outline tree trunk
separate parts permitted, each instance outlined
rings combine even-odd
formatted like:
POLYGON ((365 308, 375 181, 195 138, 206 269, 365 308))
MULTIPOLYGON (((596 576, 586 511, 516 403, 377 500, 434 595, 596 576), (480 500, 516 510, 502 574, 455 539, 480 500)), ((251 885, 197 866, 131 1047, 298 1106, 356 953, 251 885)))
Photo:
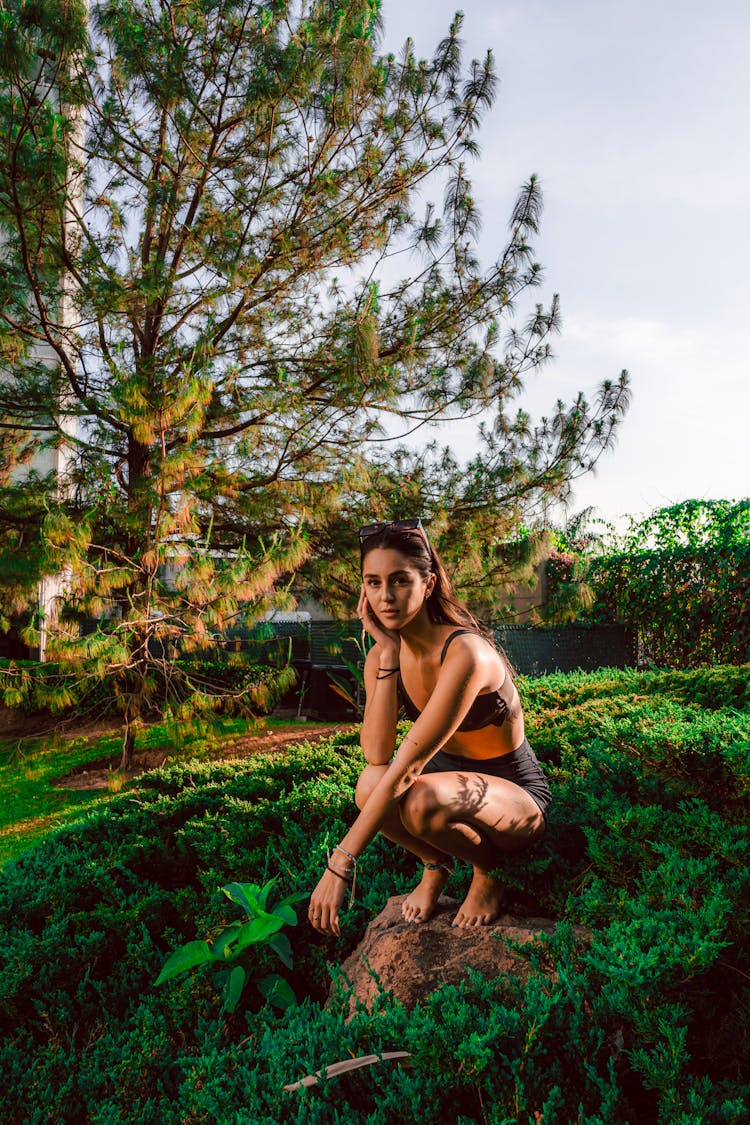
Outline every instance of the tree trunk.
POLYGON ((131 768, 134 748, 135 746, 136 730, 135 723, 138 717, 134 704, 130 702, 125 713, 124 720, 124 728, 122 750, 122 754, 119 769, 123 772, 128 772, 131 768))

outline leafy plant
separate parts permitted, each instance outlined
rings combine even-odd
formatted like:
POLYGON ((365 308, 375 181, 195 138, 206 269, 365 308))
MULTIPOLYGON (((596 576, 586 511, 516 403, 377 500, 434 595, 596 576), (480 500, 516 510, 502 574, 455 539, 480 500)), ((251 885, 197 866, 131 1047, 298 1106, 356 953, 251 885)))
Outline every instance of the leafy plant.
POLYGON ((359 656, 356 661, 351 660, 341 650, 338 654, 353 681, 354 687, 352 692, 352 685, 346 682, 332 672, 328 673, 331 684, 331 689, 353 707, 361 717, 364 713, 363 701, 365 688, 364 681, 364 664, 370 645, 364 630, 361 637, 354 636, 342 637, 342 642, 347 641, 356 646, 359 656))
POLYGON ((615 550, 592 560, 588 579, 597 597, 590 616, 600 622, 618 621, 638 629, 642 661, 681 669, 718 662, 745 664, 750 658, 750 618, 746 612, 750 591, 750 499, 737 502, 690 500, 657 511, 645 519, 634 523, 615 550))
POLYGON ((750 498, 737 501, 692 499, 659 509, 642 519, 633 519, 623 534, 584 511, 564 528, 553 532, 553 546, 545 562, 546 600, 543 616, 547 623, 587 622, 594 624, 622 623, 638 632, 639 663, 683 669, 722 663, 746 663, 750 658, 750 619, 746 611, 750 589, 750 498))
MULTIPOLYGON (((276 880, 272 879, 263 886, 252 883, 232 883, 222 888, 223 894, 244 910, 246 918, 231 923, 220 931, 211 942, 204 940, 191 941, 181 947, 167 960, 155 982, 157 986, 185 973, 202 968, 213 970, 212 981, 222 994, 222 1010, 230 1014, 235 1011, 256 959, 258 948, 265 946, 272 950, 290 970, 293 966, 291 946, 286 935, 279 932, 284 925, 295 925, 298 920, 291 904, 307 897, 304 892, 291 893, 268 908, 268 898, 276 880)), ((269 974, 254 982, 266 1000, 283 1010, 295 1002, 294 993, 286 980, 278 974, 269 974)))

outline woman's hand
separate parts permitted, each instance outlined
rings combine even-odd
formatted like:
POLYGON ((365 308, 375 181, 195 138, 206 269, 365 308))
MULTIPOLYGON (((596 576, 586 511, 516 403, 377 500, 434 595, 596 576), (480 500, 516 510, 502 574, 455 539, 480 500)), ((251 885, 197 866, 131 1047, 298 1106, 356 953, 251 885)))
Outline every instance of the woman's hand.
POLYGON ((339 912, 342 903, 349 886, 348 882, 326 869, 311 896, 308 911, 308 918, 312 926, 321 933, 336 936, 340 935, 339 912))
POLYGON ((364 584, 361 589, 357 611, 357 615, 362 623, 364 629, 383 650, 395 652, 395 659, 398 663, 398 654, 400 650, 401 640, 399 631, 390 630, 383 626, 373 612, 366 595, 364 584))

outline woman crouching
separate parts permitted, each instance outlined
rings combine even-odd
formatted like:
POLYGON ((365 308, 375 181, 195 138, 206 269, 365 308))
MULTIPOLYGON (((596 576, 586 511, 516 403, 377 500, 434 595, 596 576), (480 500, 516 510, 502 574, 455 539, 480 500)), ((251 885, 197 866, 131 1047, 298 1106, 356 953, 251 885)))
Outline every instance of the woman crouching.
POLYGON ((339 911, 348 885, 355 875, 357 858, 378 832, 418 857, 424 866, 421 880, 401 906, 405 920, 420 924, 431 917, 455 857, 472 865, 473 876, 469 891, 453 922, 459 928, 489 924, 501 913, 504 885, 490 873, 501 864, 503 853, 523 850, 544 834, 551 800, 547 779, 525 737, 521 703, 508 666, 467 608, 457 600, 440 559, 430 546, 420 519, 366 526, 360 530, 362 584, 358 615, 374 643, 365 662, 366 703, 360 741, 367 763, 355 790, 359 816, 331 853, 326 870, 311 897, 308 914, 312 926, 325 934, 339 934, 339 911), (399 703, 414 724, 397 748, 399 703))

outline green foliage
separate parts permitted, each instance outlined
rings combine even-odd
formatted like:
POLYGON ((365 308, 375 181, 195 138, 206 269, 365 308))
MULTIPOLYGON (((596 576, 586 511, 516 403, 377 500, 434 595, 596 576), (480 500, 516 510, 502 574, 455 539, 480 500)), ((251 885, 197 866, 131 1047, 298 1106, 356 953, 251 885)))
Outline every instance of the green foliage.
POLYGON ((614 550, 591 560, 589 580, 597 595, 592 617, 599 621, 619 621, 637 628, 643 656, 656 665, 685 668, 711 663, 747 663, 750 659, 750 617, 746 611, 750 598, 750 499, 736 502, 691 500, 660 510, 633 525, 614 550))
POLYGON ((551 550, 544 562, 546 589, 546 599, 543 612, 544 623, 550 625, 561 625, 573 623, 586 616, 594 603, 595 595, 587 581, 588 571, 588 561, 575 551, 566 550, 560 545, 551 550))
MULTIPOLYGON (((150 679, 148 698, 143 704, 143 716, 163 714, 172 719, 185 720, 200 714, 224 713, 267 714, 279 699, 296 681, 296 672, 289 666, 278 669, 248 662, 239 656, 222 660, 179 659, 154 663, 150 679)), ((29 713, 48 712, 55 716, 69 714, 74 710, 78 720, 85 716, 102 717, 118 713, 117 677, 105 668, 100 675, 75 670, 67 663, 0 660, 0 704, 29 713)))
POLYGON ((66 744, 32 739, 20 742, 16 740, 0 740, 0 864, 27 848, 34 840, 48 834, 51 828, 80 815, 86 807, 102 800, 102 793, 64 789, 54 784, 60 777, 73 770, 82 768, 103 754, 101 746, 87 744, 85 739, 74 739, 66 744))
MULTIPOLYGON (((354 817, 353 788, 363 763, 353 734, 240 763, 182 761, 155 774, 5 867, 0 892, 0 1067, 0 1117, 12 1120, 182 1125, 186 1121, 257 1123, 367 1121, 377 1125, 402 1123, 405 1106, 417 1106, 424 1120, 479 1123, 541 1120, 672 1125, 676 1122, 742 1125, 750 1109, 750 988, 748 984, 750 873, 747 706, 750 696, 748 669, 728 666, 685 672, 606 671, 520 682, 529 736, 551 776, 554 804, 549 833, 532 852, 508 857, 503 869, 513 914, 559 918, 555 932, 527 949, 529 980, 469 974, 460 987, 442 987, 408 1013, 387 994, 349 1018, 346 982, 337 981, 327 1005, 332 967, 353 950, 373 914, 415 879, 415 863, 389 843, 378 838, 359 862, 358 899, 344 917, 341 939, 325 940, 305 926, 291 927, 289 982, 301 1002, 279 1012, 248 988, 231 1014, 201 973, 183 974, 158 990, 151 986, 171 949, 231 929, 236 912, 217 890, 229 871, 260 889, 273 879, 281 897, 311 891, 325 862, 325 851, 354 817), (290 1093, 283 1087, 340 1059, 391 1050, 409 1051, 407 1063, 384 1062, 290 1093)), ((276 955, 261 941, 253 974, 272 972, 276 955)), ((467 872, 458 871, 447 890, 458 897, 467 887, 467 872)))
MULTIPOLYGON (((110 772, 108 790, 116 789, 115 781, 125 782, 126 778, 111 769, 120 755, 121 743, 117 733, 91 737, 65 737, 59 733, 45 736, 16 738, 0 741, 0 864, 22 852, 36 839, 46 835, 51 828, 79 815, 82 808, 108 800, 106 791, 69 788, 59 783, 69 774, 86 770, 108 768, 110 772)), ((233 741, 275 725, 273 720, 254 720, 213 714, 204 719, 193 718, 188 722, 171 719, 147 726, 140 736, 141 751, 147 755, 156 753, 164 761, 177 759, 206 760, 231 753, 233 741)))
MULTIPOLYGON (((296 925, 297 919, 291 904, 306 897, 305 892, 290 894, 269 907, 268 898, 275 882, 273 878, 262 887, 254 883, 231 884, 222 888, 223 893, 244 910, 247 920, 233 921, 219 931, 210 942, 204 940, 189 942, 173 953, 163 967, 155 983, 159 985, 196 968, 208 968, 213 982, 222 994, 222 1012, 233 1013, 239 1003, 246 981, 251 977, 256 945, 267 945, 290 970, 293 965, 290 945, 287 937, 279 932, 285 924, 296 925)), ((256 986, 267 1000, 281 1008, 286 1008, 295 1002, 293 993, 287 982, 276 973, 255 980, 256 986)))
POLYGON ((349 674, 349 682, 332 672, 328 673, 332 690, 347 702, 362 717, 364 713, 364 665, 369 645, 369 641, 363 630, 361 637, 341 637, 342 641, 348 641, 356 646, 359 653, 359 658, 356 662, 348 658, 343 652, 339 652, 339 657, 349 674))

